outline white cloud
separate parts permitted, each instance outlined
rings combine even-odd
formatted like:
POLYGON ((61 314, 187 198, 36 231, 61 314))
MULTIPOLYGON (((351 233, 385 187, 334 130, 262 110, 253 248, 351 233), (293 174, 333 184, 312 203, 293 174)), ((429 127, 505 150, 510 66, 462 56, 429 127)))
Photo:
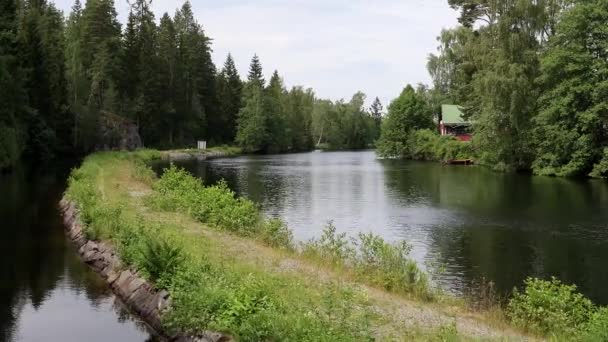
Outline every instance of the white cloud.
MULTIPOLYGON (((442 29, 456 26, 457 13, 450 9, 446 0, 228 0, 221 1, 191 0, 195 15, 209 36, 213 38, 214 60, 220 68, 228 52, 232 52, 242 76, 246 75, 250 59, 255 52, 259 55, 268 78, 274 69, 278 69, 288 85, 302 85, 314 88, 318 96, 335 99, 348 98, 358 90, 365 92, 369 99, 379 95, 384 104, 398 95, 407 83, 430 82, 426 67, 426 57, 435 50, 437 43, 435 39, 442 29)), ((165 12, 172 14, 184 1, 153 0, 153 8, 158 18, 165 12)), ((117 8, 123 23, 128 11, 127 0, 117 1, 117 8)), ((56 0, 58 7, 68 12, 71 0, 56 0)))

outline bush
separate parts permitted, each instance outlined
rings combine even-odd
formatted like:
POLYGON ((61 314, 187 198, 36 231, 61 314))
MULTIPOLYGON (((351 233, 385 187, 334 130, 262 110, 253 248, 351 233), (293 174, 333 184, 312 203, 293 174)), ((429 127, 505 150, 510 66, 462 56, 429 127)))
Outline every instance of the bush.
POLYGON ((357 273, 364 279, 374 284, 379 285, 387 290, 411 293, 421 298, 430 299, 431 295, 429 288, 429 284, 427 275, 419 269, 416 262, 409 257, 411 246, 404 241, 394 244, 389 244, 379 237, 370 233, 366 234, 359 234, 358 245, 358 252, 354 262, 354 266, 357 273))
POLYGON ((590 319, 587 323, 582 326, 581 330, 578 334, 578 340, 583 341, 608 341, 608 308, 605 307, 598 310, 592 314, 590 319))
POLYGON ((191 175, 186 171, 171 165, 164 173, 158 182, 154 184, 154 193, 148 200, 149 204, 163 210, 186 212, 198 221, 220 229, 232 232, 242 236, 257 238, 271 246, 292 248, 292 233, 280 220, 264 220, 257 206, 251 201, 245 198, 237 198, 224 181, 215 185, 205 187, 200 180, 191 175))
POLYGON ((303 255, 339 266, 351 267, 358 279, 374 285, 380 286, 389 291, 411 294, 422 299, 429 300, 433 298, 428 277, 409 256, 412 247, 405 242, 393 244, 388 243, 378 236, 371 234, 359 234, 358 239, 348 240, 345 233, 337 234, 335 226, 331 223, 326 226, 320 239, 313 239, 303 244, 303 255))
POLYGON ((336 231, 336 227, 330 222, 324 229, 320 239, 312 239, 302 245, 303 254, 309 257, 329 262, 335 265, 342 265, 352 259, 355 252, 348 240, 345 233, 337 234, 336 231))
POLYGON ((170 284, 171 280, 184 260, 185 258, 179 246, 172 246, 168 241, 161 241, 154 237, 150 237, 145 240, 145 245, 142 252, 142 260, 140 265, 150 278, 148 279, 154 282, 158 288, 167 288, 170 284))
POLYGON ((525 282, 525 291, 521 293, 515 289, 513 297, 508 304, 507 315, 515 325, 535 333, 544 334, 571 334, 588 321, 594 309, 592 302, 576 291, 576 285, 565 285, 555 278, 549 281, 529 278, 525 282))
POLYGON ((263 241, 268 245, 272 247, 291 249, 293 248, 293 234, 283 221, 279 219, 268 219, 262 226, 262 231, 263 241))

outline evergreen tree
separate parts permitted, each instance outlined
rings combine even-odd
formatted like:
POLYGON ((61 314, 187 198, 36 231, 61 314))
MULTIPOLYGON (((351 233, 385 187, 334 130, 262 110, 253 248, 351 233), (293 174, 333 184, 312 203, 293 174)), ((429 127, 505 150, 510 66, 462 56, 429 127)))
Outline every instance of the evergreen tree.
POLYGON ((117 14, 112 0, 88 0, 82 13, 81 21, 82 39, 79 46, 81 50, 82 62, 89 86, 86 103, 87 109, 79 114, 80 119, 81 143, 85 152, 93 149, 96 144, 99 133, 99 121, 101 111, 106 110, 116 112, 120 101, 117 90, 122 78, 121 62, 121 27, 117 19, 117 14))
POLYGON ((248 82, 251 83, 256 83, 260 87, 264 87, 265 85, 265 80, 263 75, 262 66, 258 57, 256 53, 254 55, 251 62, 248 77, 248 82))
POLYGON ((264 83, 261 64, 256 54, 251 61, 247 85, 246 85, 243 99, 244 105, 239 112, 238 123, 238 129, 236 138, 236 142, 247 151, 255 152, 263 150, 268 139, 268 120, 265 112, 264 83))
POLYGON ((17 118, 26 111, 26 102, 27 100, 22 81, 23 75, 17 56, 17 23, 16 14, 17 8, 14 0, 0 0, 0 103, 3 103, 0 107, 0 170, 12 167, 18 160, 22 151, 23 137, 22 125, 17 118))
POLYGON ((241 107, 241 101, 243 90, 243 85, 232 57, 229 53, 222 70, 217 77, 217 86, 219 109, 222 119, 222 125, 220 129, 223 142, 231 142, 235 140, 238 114, 241 107))
POLYGON ((265 151, 268 153, 274 153, 286 151, 290 148, 290 139, 289 134, 291 133, 288 129, 287 125, 286 108, 286 91, 283 84, 283 81, 276 70, 275 70, 265 91, 265 111, 268 130, 268 140, 265 144, 265 151))
POLYGON ((132 4, 124 40, 123 74, 125 79, 123 86, 124 93, 127 103, 131 105, 127 108, 128 114, 134 118, 139 128, 140 134, 144 142, 157 143, 160 139, 159 118, 160 112, 160 85, 158 69, 160 64, 157 54, 158 50, 157 31, 154 16, 150 8, 151 0, 135 0, 132 4))
POLYGON ((287 108, 287 119, 291 140, 290 149, 297 151, 308 151, 313 147, 312 134, 312 114, 314 107, 315 96, 312 90, 297 86, 292 88, 288 93, 287 108))
POLYGON ((44 1, 22 1, 18 38, 20 47, 20 56, 21 64, 26 73, 25 85, 28 95, 29 105, 33 110, 26 120, 27 130, 27 147, 25 152, 32 158, 49 158, 56 152, 65 150, 66 146, 71 144, 70 134, 72 121, 66 111, 67 94, 66 88, 64 50, 63 43, 63 19, 61 14, 53 5, 49 5, 44 1))
POLYGON ((370 108, 370 113, 375 123, 375 132, 373 135, 377 138, 380 132, 382 120, 382 115, 383 107, 378 97, 376 97, 370 108))
POLYGON ((204 34, 201 27, 194 18, 190 2, 187 1, 175 15, 174 22, 177 34, 178 50, 178 57, 176 91, 176 111, 178 115, 177 121, 179 125, 177 126, 179 142, 182 145, 189 141, 193 142, 197 139, 205 137, 206 129, 206 111, 211 111, 214 107, 217 96, 214 92, 215 78, 216 72, 210 57, 210 41, 204 34))
POLYGON ((161 110, 161 117, 159 121, 165 129, 167 136, 164 145, 171 147, 174 145, 174 137, 176 129, 176 122, 177 118, 175 98, 176 94, 177 71, 178 58, 177 33, 173 21, 166 12, 161 19, 159 29, 159 61, 160 65, 159 72, 159 79, 161 87, 160 92, 161 110))
POLYGON ((80 147, 80 128, 82 115, 86 110, 86 101, 88 97, 89 83, 84 66, 82 46, 83 42, 82 18, 83 12, 82 6, 80 0, 76 0, 66 24, 65 45, 66 71, 69 109, 74 117, 73 128, 73 148, 76 149, 80 147))

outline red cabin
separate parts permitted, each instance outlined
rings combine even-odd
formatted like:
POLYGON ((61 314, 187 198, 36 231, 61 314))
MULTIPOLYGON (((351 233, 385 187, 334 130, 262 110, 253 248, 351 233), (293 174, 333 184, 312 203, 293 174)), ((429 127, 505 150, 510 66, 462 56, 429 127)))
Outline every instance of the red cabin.
POLYGON ((462 141, 470 141, 472 137, 471 132, 471 123, 463 118, 463 114, 460 106, 454 105, 442 105, 441 115, 441 119, 439 122, 439 131, 442 136, 453 136, 462 141))

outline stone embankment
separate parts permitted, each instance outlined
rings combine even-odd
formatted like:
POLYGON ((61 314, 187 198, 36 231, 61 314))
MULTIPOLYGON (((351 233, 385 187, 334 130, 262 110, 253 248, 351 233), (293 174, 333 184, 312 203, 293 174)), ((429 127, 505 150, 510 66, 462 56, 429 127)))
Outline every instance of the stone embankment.
POLYGON ((195 160, 201 161, 216 158, 225 157, 226 155, 225 153, 217 151, 199 151, 195 150, 187 151, 178 151, 166 151, 161 153, 162 160, 166 161, 175 162, 195 160))
POLYGON ((157 291, 154 286, 138 275, 136 271, 132 270, 122 263, 118 255, 109 243, 88 240, 84 232, 76 205, 65 198, 59 203, 62 214, 67 236, 73 241, 78 248, 78 252, 82 260, 95 271, 102 276, 112 290, 114 294, 122 300, 132 312, 142 319, 160 337, 164 338, 168 341, 191 342, 214 342, 233 341, 230 337, 222 334, 209 332, 201 336, 170 335, 162 325, 161 317, 170 305, 171 301, 168 291, 157 291))

